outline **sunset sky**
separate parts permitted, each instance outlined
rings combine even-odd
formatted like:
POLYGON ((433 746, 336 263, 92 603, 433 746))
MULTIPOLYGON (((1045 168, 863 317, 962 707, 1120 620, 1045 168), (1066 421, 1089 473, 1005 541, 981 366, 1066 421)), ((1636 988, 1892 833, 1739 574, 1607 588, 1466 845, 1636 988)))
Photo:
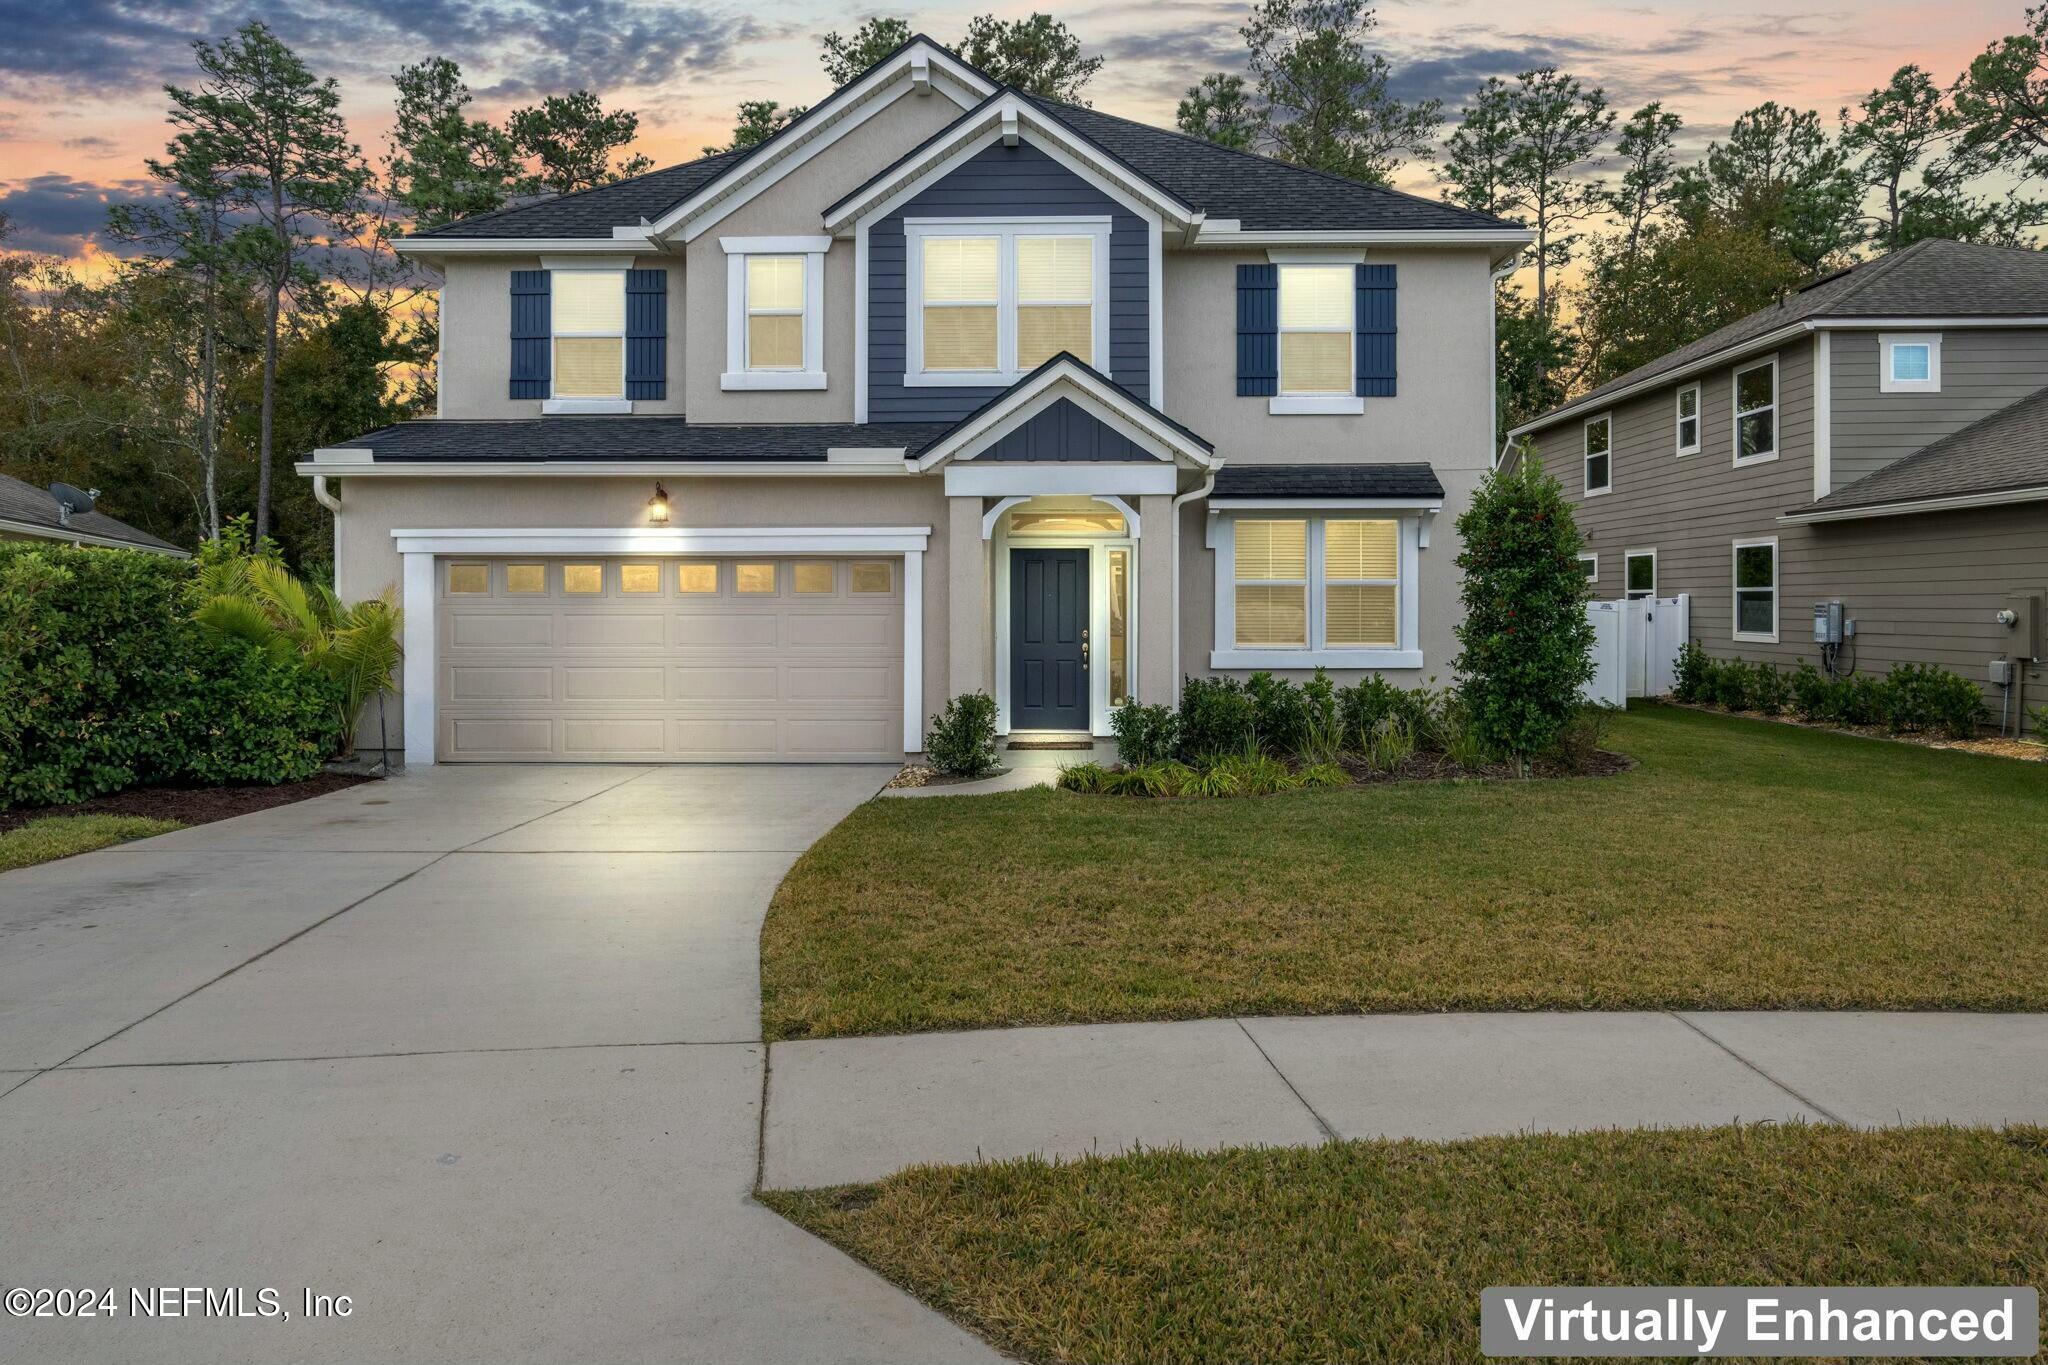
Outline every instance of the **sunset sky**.
MULTIPOLYGON (((190 39, 221 36, 249 17, 262 17, 320 73, 339 79, 352 127, 366 150, 381 157, 391 115, 391 73, 400 65, 438 52, 458 61, 488 114, 581 85, 642 116, 640 148, 664 165, 691 158, 726 134, 736 102, 757 97, 806 104, 828 92, 818 59, 817 36, 835 27, 849 31, 872 12, 790 0, 704 5, 636 0, 282 0, 265 4, 236 0, 0 0, 0 210, 15 222, 14 246, 76 257, 92 255, 107 203, 144 193, 142 160, 165 142, 163 83, 193 81, 190 39)), ((1910 61, 1949 81, 1988 41, 2021 28, 2023 5, 1980 0, 1839 7, 1804 2, 1724 9, 1668 0, 1606 4, 1577 0, 1439 0, 1382 5, 1379 36, 1405 96, 1442 96, 1451 112, 1483 77, 1551 63, 1604 87, 1622 113, 1657 98, 1686 118, 1689 148, 1723 132, 1734 114, 1767 98, 1832 113, 1910 61)), ((1236 0, 1088 0, 1056 11, 1107 64, 1087 93, 1097 108, 1170 125, 1176 98, 1206 71, 1242 67, 1239 29, 1249 6, 1236 0)), ((956 42, 974 12, 1025 15, 1032 6, 965 4, 892 11, 942 42, 956 42)), ((1404 187, 1434 193, 1426 172, 1411 172, 1404 187)))

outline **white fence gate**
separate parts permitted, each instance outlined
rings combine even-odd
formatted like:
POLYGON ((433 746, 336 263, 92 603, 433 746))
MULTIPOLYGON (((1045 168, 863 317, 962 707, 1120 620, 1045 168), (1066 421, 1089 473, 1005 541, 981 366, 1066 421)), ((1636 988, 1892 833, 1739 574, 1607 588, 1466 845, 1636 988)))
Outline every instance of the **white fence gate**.
POLYGON ((1615 706, 1625 705, 1628 697, 1665 695, 1674 685, 1677 653, 1689 636, 1689 595, 1670 598, 1592 601, 1585 608, 1596 633, 1592 653, 1596 673, 1582 691, 1588 700, 1615 706))

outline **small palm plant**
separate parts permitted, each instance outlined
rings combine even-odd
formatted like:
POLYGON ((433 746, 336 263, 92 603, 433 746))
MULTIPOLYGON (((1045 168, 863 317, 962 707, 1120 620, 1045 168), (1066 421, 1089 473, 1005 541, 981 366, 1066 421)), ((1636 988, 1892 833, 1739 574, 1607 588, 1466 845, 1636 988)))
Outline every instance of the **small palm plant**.
POLYGON ((220 635, 240 639, 281 657, 300 656, 306 665, 333 680, 339 688, 340 733, 339 752, 344 758, 354 752, 357 720, 370 699, 388 691, 401 654, 401 615, 389 589, 377 597, 346 605, 329 586, 296 578, 265 543, 250 549, 245 538, 224 535, 220 550, 203 553, 195 578, 196 622, 220 635))

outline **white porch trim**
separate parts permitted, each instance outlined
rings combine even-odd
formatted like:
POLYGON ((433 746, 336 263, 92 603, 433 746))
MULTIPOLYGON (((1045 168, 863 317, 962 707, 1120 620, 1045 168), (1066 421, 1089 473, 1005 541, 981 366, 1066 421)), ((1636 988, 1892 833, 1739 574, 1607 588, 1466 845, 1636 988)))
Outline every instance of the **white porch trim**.
POLYGON ((1003 527, 992 538, 993 613, 996 721, 998 736, 1010 736, 1012 621, 1010 594, 1010 562, 1013 549, 1088 549, 1089 639, 1101 647, 1090 651, 1088 686, 1089 696, 1089 733, 1098 738, 1112 734, 1107 641, 1110 619, 1108 553, 1121 549, 1127 553, 1126 652, 1126 692, 1136 697, 1141 663, 1137 646, 1139 606, 1137 540, 1133 537, 1035 537, 1012 543, 1003 527))
POLYGON ((1128 496, 1165 495, 1176 493, 1178 470, 1164 463, 1153 465, 1075 462, 992 462, 984 464, 966 463, 950 465, 943 471, 945 492, 949 496, 1034 496, 1066 494, 1099 497, 1112 494, 1128 496))
MULTIPOLYGON (((1152 453, 1169 469, 1174 462, 1205 469, 1215 461, 1211 451, 1104 379, 1067 359, 1046 366, 948 433, 919 457, 918 469, 925 470, 947 462, 967 463, 975 457, 963 453, 984 449, 1064 398, 1086 413, 1152 453)), ((1063 467, 1078 468, 1083 462, 1070 462, 1063 467)))
POLYGON ((900 527, 476 528, 397 529, 390 532, 402 559, 404 737, 406 765, 431 766, 435 761, 437 730, 436 602, 438 585, 436 557, 447 555, 654 555, 755 553, 900 554, 904 567, 903 667, 904 671, 903 731, 905 752, 915 752, 922 746, 923 672, 923 557, 931 531, 929 526, 900 527))
MULTIPOLYGON (((1034 500, 1028 495, 1011 495, 1001 499, 983 516, 981 537, 985 541, 992 539, 995 528, 1004 514, 1016 506, 1034 500)), ((1096 500, 1111 505, 1124 517, 1127 527, 1127 537, 1134 541, 1140 538, 1140 519, 1135 509, 1122 498, 1112 494, 1096 495, 1096 500)))

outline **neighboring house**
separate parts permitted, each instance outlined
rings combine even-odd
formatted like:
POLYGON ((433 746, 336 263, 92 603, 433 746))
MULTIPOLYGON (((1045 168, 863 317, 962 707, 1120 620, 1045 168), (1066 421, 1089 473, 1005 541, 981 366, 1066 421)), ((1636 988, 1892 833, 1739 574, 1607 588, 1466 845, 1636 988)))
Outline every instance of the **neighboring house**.
POLYGON ((1575 504, 1595 597, 1691 595, 1691 633, 1713 656, 1821 663, 1813 605, 1838 599, 1855 632, 1840 647, 1839 666, 1880 673, 1907 661, 1941 665, 1980 682, 1996 717, 2008 698, 1991 679, 1993 659, 2010 658, 2027 702, 2048 702, 2037 650, 1999 616, 2013 610, 2023 624, 2048 585, 2048 253, 1930 240, 1819 280, 1781 300, 1510 432, 1509 460, 1524 437, 1575 504))
POLYGON ((0 540, 52 540, 74 545, 129 549, 186 558, 189 553, 166 541, 95 510, 75 508, 52 492, 0 473, 0 540))
POLYGON ((925 719, 953 694, 990 691, 1005 734, 1105 734, 1116 703, 1175 700, 1183 672, 1383 673, 1407 685, 1450 672, 1459 607, 1454 520, 1491 461, 1493 276, 1530 240, 1516 225, 1002 88, 920 36, 756 148, 461 222, 398 244, 442 277, 439 417, 375 431, 298 465, 335 513, 339 588, 353 599, 399 584, 406 616, 405 744, 407 760, 894 760, 921 747, 925 719))

